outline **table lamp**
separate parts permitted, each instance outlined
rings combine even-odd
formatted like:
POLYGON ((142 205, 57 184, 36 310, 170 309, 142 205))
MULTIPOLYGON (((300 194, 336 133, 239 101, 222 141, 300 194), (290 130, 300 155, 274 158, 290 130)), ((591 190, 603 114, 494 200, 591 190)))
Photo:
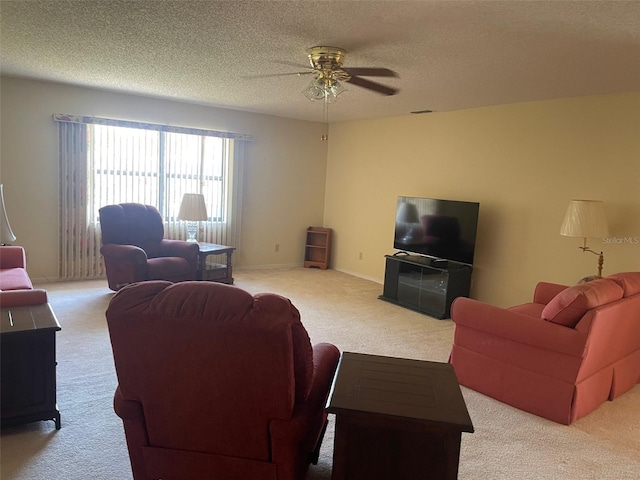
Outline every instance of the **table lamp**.
POLYGON ((16 238, 13 232, 9 223, 5 207, 3 192, 3 186, 4 185, 0 184, 0 244, 5 245, 16 240, 16 238))
POLYGON ((187 227, 188 237, 187 241, 193 242, 197 242, 196 235, 198 228, 198 222, 207 220, 208 217, 205 202, 204 195, 201 194, 185 193, 183 197, 178 215, 178 219, 187 221, 187 227))

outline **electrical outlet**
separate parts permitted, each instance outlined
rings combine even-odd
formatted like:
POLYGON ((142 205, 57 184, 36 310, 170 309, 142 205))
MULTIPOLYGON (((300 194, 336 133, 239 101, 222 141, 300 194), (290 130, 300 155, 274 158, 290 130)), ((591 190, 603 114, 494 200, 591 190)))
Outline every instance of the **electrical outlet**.
POLYGON ((280 245, 279 244, 275 244, 275 252, 279 252, 280 248, 280 245))

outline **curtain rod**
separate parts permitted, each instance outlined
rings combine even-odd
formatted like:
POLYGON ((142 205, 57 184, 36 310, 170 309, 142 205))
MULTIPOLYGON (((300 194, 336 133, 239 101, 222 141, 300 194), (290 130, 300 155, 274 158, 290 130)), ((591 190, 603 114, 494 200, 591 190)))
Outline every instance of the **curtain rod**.
POLYGON ((96 124, 132 128, 136 128, 186 134, 227 138, 245 141, 253 141, 252 135, 195 128, 166 125, 143 122, 130 121, 78 115, 54 113, 53 116, 54 121, 70 123, 91 124, 96 124))

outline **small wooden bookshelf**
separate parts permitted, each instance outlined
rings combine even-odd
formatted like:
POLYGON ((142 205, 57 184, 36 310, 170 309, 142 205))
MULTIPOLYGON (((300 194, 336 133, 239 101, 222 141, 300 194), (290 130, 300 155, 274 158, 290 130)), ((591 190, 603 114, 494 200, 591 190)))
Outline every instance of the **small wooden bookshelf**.
POLYGON ((304 267, 307 268, 314 267, 322 269, 327 269, 329 264, 330 257, 331 237, 331 228, 315 227, 309 227, 307 230, 305 250, 304 267))

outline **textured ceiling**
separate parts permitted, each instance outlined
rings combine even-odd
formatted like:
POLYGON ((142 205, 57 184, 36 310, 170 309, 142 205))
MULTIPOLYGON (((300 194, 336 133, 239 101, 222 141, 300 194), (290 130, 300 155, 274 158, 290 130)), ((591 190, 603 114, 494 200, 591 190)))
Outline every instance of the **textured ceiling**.
POLYGON ((330 108, 331 122, 400 115, 419 110, 448 111, 481 106, 586 95, 640 91, 640 1, 263 1, 93 0, 77 1, 1 0, 1 70, 3 75, 49 80, 307 120, 321 121, 322 104, 307 100, 301 93, 311 76, 247 77, 300 71, 292 64, 307 65, 306 49, 314 45, 331 45, 347 49, 346 67, 388 67, 400 75, 380 82, 401 89, 398 95, 386 97, 351 85, 330 108))

